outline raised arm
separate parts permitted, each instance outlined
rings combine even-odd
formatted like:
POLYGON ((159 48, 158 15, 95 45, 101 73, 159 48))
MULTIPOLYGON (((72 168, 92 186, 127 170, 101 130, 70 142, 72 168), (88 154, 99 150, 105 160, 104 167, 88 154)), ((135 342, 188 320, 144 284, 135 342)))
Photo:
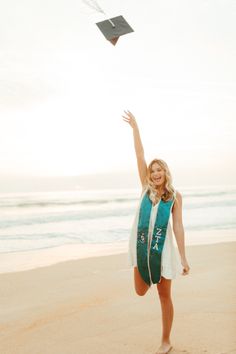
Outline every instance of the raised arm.
POLYGON ((133 134, 134 144, 137 161, 138 170, 140 179, 143 188, 145 185, 146 181, 147 169, 147 165, 145 160, 144 151, 139 131, 138 125, 134 116, 131 112, 127 111, 124 111, 125 115, 122 116, 124 121, 128 123, 132 128, 133 130, 133 134))

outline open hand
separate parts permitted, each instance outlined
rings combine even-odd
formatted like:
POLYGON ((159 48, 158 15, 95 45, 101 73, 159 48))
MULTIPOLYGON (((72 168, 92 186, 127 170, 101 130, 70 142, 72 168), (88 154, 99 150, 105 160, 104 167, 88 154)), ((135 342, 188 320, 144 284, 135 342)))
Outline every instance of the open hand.
POLYGON ((128 123, 133 128, 137 128, 138 126, 136 120, 134 116, 131 112, 127 110, 128 111, 124 111, 125 115, 122 115, 124 121, 128 123))

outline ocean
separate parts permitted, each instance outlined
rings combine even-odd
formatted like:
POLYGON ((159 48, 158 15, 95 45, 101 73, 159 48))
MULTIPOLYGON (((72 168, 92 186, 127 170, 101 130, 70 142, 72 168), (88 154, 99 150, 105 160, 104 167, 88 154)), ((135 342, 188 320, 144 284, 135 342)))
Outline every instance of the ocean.
MULTIPOLYGON (((58 192, 16 193, 0 194, 0 208, 1 212, 0 229, 0 255, 17 254, 45 249, 51 249, 67 245, 92 244, 100 245, 124 243, 128 242, 130 231, 140 194, 140 190, 134 189, 105 189, 103 190, 78 190, 58 192)), ((236 186, 222 187, 186 188, 180 189, 183 199, 183 222, 185 230, 185 245, 224 242, 236 240, 236 186), (235 231, 230 234, 227 230, 235 231)))

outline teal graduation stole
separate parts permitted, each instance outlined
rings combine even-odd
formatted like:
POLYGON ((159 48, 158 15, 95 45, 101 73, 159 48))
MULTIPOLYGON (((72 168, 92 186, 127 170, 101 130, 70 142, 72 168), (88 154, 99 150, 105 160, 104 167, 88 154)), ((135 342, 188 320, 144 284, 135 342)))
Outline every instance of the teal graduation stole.
POLYGON ((154 227, 152 235, 150 235, 150 241, 149 238, 149 224, 152 207, 152 203, 146 192, 141 203, 139 214, 138 226, 137 241, 137 263, 138 269, 144 281, 149 285, 159 283, 161 278, 161 257, 166 235, 167 228, 172 206, 174 202, 174 197, 171 201, 166 201, 160 200, 158 208, 154 227))

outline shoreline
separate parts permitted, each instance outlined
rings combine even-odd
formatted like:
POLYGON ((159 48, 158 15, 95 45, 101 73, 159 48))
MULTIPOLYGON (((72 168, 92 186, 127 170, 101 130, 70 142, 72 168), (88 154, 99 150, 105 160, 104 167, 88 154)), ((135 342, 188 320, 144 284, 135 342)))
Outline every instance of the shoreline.
MULTIPOLYGON (((137 296, 134 290, 133 269, 126 266, 126 254, 112 255, 67 261, 49 266, 22 272, 0 274, 1 287, 0 298, 0 319, 1 336, 0 353, 23 354, 41 353, 48 354, 73 354, 77 353, 88 354, 120 353, 129 354, 154 354, 159 346, 161 337, 161 310, 156 288, 154 284, 144 297, 137 296)), ((186 276, 178 275, 172 283, 172 295, 175 312, 171 336, 173 348, 171 354, 199 354, 206 353, 211 354, 234 353, 236 346, 235 332, 236 328, 235 312, 236 308, 235 260, 236 242, 218 244, 187 246, 187 255, 190 266, 190 274, 186 276)))
MULTIPOLYGON (((0 256, 1 261, 0 264, 0 274, 19 272, 50 266, 56 264, 73 260, 85 259, 120 254, 122 253, 127 254, 128 250, 128 241, 121 241, 123 242, 118 242, 99 244, 69 244, 57 247, 31 251, 8 253, 2 253, 0 256)), ((197 231, 193 231, 186 233, 185 241, 186 247, 192 246, 211 245, 228 242, 236 242, 236 230, 227 230, 197 231)), ((176 242, 173 235, 175 248, 177 248, 176 242)))

